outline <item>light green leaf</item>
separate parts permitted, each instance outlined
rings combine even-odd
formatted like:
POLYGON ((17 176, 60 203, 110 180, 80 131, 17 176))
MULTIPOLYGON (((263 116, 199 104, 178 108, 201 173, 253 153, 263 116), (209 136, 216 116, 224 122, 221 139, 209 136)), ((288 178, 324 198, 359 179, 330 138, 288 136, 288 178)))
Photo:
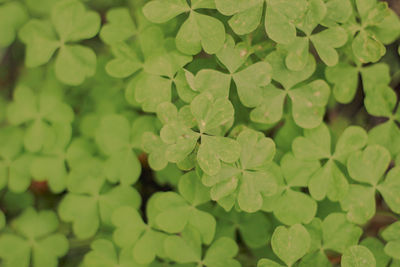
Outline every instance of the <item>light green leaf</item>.
POLYGON ((373 186, 376 186, 388 168, 391 160, 390 154, 385 148, 378 145, 374 145, 372 146, 367 146, 365 150, 356 152, 351 155, 348 160, 347 165, 348 170, 351 177, 355 180, 363 183, 367 183, 373 186))
POLYGON ((382 195, 385 201, 390 208, 390 209, 396 213, 400 213, 400 194, 399 196, 400 189, 400 185, 398 177, 399 177, 400 173, 400 169, 399 167, 395 167, 390 170, 385 179, 382 183, 378 185, 377 189, 382 195))
POLYGON ((354 245, 358 244, 359 239, 362 234, 362 229, 359 227, 347 221, 345 214, 341 213, 332 213, 324 219, 322 224, 323 234, 323 249, 329 249, 335 251, 339 253, 343 253, 346 249, 354 245))
POLYGON ((147 3, 143 8, 143 12, 147 19, 155 23, 162 23, 166 22, 182 13, 189 11, 190 9, 186 1, 184 0, 156 0, 147 3))
POLYGON ((333 88, 333 94, 338 102, 345 104, 350 103, 354 98, 355 94, 357 90, 358 80, 358 70, 354 67, 348 64, 340 62, 338 64, 332 67, 327 67, 325 71, 325 75, 327 80, 334 85, 333 88))
POLYGON ((328 101, 330 93, 330 89, 326 82, 322 80, 316 80, 304 86, 289 91, 289 95, 291 99, 293 104, 292 111, 294 120, 296 124, 303 128, 314 128, 320 125, 322 121, 325 111, 325 107, 328 101))
POLYGON ((330 133, 328 128, 325 124, 321 124, 320 126, 314 129, 309 129, 311 130, 305 129, 304 132, 304 137, 298 137, 293 141, 292 148, 294 154, 297 158, 307 160, 318 160, 324 158, 329 158, 331 154, 331 142, 330 133))
POLYGON ((369 34, 363 30, 355 37, 352 43, 352 47, 354 55, 363 63, 368 63, 370 62, 375 63, 386 53, 386 49, 384 45, 380 41, 376 39, 376 37, 369 34))
POLYGON ((136 33, 136 27, 127 8, 115 8, 108 11, 106 16, 107 22, 102 28, 100 34, 101 39, 108 44, 111 44, 127 40, 131 37, 136 33))
POLYGON ((17 32, 20 28, 25 23, 28 18, 27 12, 22 4, 18 2, 10 2, 3 4, 0 8, 0 47, 6 47, 10 45, 14 42, 17 32))
POLYGON ((310 236, 306 229, 300 224, 296 224, 288 228, 282 226, 278 226, 275 230, 272 236, 271 242, 272 248, 275 254, 284 262, 289 266, 291 266, 298 260, 306 254, 309 248, 310 244, 310 236))
POLYGON ((340 200, 340 204, 343 210, 347 212, 347 219, 352 222, 363 225, 374 216, 375 212, 375 192, 374 188, 361 185, 350 185, 348 192, 346 196, 340 200))
POLYGON ((342 257, 341 266, 344 267, 375 267, 376 265, 376 261, 373 254, 371 253, 369 249, 363 246, 357 245, 358 246, 353 246, 349 248, 343 253, 342 257))

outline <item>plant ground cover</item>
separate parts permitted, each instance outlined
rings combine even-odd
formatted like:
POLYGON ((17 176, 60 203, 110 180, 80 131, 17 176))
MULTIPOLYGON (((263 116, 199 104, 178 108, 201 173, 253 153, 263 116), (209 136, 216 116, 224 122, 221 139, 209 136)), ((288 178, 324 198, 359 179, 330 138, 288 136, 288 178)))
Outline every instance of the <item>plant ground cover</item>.
POLYGON ((400 1, 353 0, 0 0, 0 267, 13 267, 291 267, 400 267, 400 5, 400 1))

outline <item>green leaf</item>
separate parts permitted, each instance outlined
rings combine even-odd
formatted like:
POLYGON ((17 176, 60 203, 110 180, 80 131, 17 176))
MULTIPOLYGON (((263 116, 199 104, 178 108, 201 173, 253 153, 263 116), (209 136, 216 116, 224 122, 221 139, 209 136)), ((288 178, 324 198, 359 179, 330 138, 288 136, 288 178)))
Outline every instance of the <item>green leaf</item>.
POLYGON ((400 130, 394 121, 390 120, 371 129, 368 134, 368 143, 372 145, 376 144, 380 145, 384 147, 391 152, 392 155, 397 155, 400 151, 399 147, 400 141, 400 130))
POLYGON ((171 236, 167 237, 164 243, 164 247, 167 255, 174 261, 180 263, 189 263, 194 262, 196 263, 201 261, 201 243, 199 234, 194 230, 189 228, 181 234, 183 236, 171 236))
POLYGON ((324 219, 322 224, 323 236, 323 249, 329 249, 335 251, 339 253, 343 253, 346 249, 352 246, 357 244, 362 234, 362 229, 359 227, 347 221, 345 214, 339 213, 332 213, 324 219))
POLYGON ((398 177, 400 173, 400 169, 399 167, 395 167, 390 170, 386 176, 385 180, 380 184, 379 184, 377 188, 378 190, 382 195, 386 203, 389 207, 390 209, 396 213, 400 213, 399 202, 400 204, 400 199, 399 195, 400 185, 398 177))
POLYGON ((262 89, 269 84, 271 80, 271 76, 272 68, 268 63, 264 62, 258 62, 253 64, 245 69, 233 74, 232 78, 235 82, 238 92, 239 97, 244 106, 253 107, 259 104, 263 94, 262 89))
POLYGON ((14 42, 17 32, 20 28, 25 23, 28 18, 27 12, 24 6, 18 2, 10 2, 0 6, 0 47, 6 47, 10 45, 14 42))
POLYGON ((273 0, 268 2, 266 12, 265 26, 268 36, 274 41, 278 43, 287 44, 293 41, 296 36, 296 28, 294 22, 297 19, 301 18, 307 10, 308 3, 304 0, 287 1, 287 0, 273 0))
POLYGON ((316 67, 316 63, 314 58, 310 54, 306 66, 302 70, 298 71, 292 71, 287 68, 285 62, 285 51, 281 50, 278 50, 271 53, 266 57, 266 61, 272 66, 272 79, 282 84, 284 88, 288 90, 292 88, 297 84, 305 80, 311 76, 314 72, 316 67))
POLYGON ((85 78, 93 76, 95 74, 96 66, 96 56, 93 50, 87 47, 78 45, 66 45, 61 47, 55 63, 55 71, 56 75, 60 81, 66 84, 73 85, 77 85, 82 84, 85 78))
POLYGON ((243 1, 243 0, 236 1, 232 0, 216 0, 215 2, 217 10, 224 15, 229 16, 233 15, 228 22, 230 26, 236 34, 241 35, 247 34, 255 30, 260 23, 261 18, 262 14, 264 1, 262 0, 243 1))
POLYGON ((354 67, 348 64, 340 62, 338 64, 332 67, 327 67, 325 71, 325 75, 327 80, 334 85, 333 88, 333 94, 338 102, 345 104, 349 103, 353 100, 357 90, 358 80, 358 70, 354 67))
POLYGON ((371 146, 367 146, 365 150, 356 152, 351 155, 348 160, 347 165, 348 170, 351 177, 355 180, 362 183, 366 183, 371 185, 376 186, 385 173, 389 166, 391 159, 389 152, 385 148, 378 145, 371 146))
POLYGON ((119 42, 124 41, 132 37, 136 32, 136 27, 134 22, 131 17, 128 9, 124 8, 115 8, 108 11, 106 16, 107 20, 107 24, 102 27, 100 34, 101 39, 107 44, 111 44, 119 42))
POLYGON ((293 105, 292 108, 293 117, 296 124, 303 128, 314 128, 320 125, 322 121, 325 111, 325 107, 328 101, 330 93, 330 89, 326 82, 322 80, 316 80, 304 86, 289 91, 288 93, 293 105))
POLYGON ((363 63, 368 63, 370 62, 375 63, 386 53, 386 49, 384 45, 378 40, 377 40, 375 36, 369 34, 363 30, 355 37, 352 43, 352 47, 354 55, 363 63))
POLYGON ((206 53, 210 54, 214 54, 218 52, 222 47, 225 41, 225 29, 223 24, 217 19, 213 17, 205 15, 192 11, 189 16, 187 20, 183 23, 177 34, 176 39, 176 45, 179 50, 184 53, 191 55, 198 54, 201 50, 202 47, 206 53))
POLYGON ((311 130, 305 129, 304 132, 304 137, 300 137, 296 138, 292 144, 292 149, 295 156, 300 159, 309 160, 318 160, 324 158, 329 158, 331 154, 331 142, 330 133, 328 128, 325 124, 321 124, 320 126, 314 129, 309 129, 311 130))
POLYGON ((275 230, 272 236, 271 242, 272 248, 275 254, 284 262, 289 266, 291 266, 298 260, 306 254, 309 248, 310 244, 310 236, 306 229, 300 224, 296 224, 288 228, 282 226, 278 226, 275 230))
POLYGON ((374 256, 369 249, 363 246, 357 245, 358 246, 353 246, 349 248, 343 253, 342 257, 341 266, 346 267, 359 267, 363 266, 370 267, 375 267, 376 265, 376 261, 374 257, 374 256))
POLYGON ((372 237, 367 237, 360 242, 360 245, 364 246, 370 250, 374 256, 376 263, 377 266, 387 266, 390 260, 389 256, 385 254, 384 249, 384 244, 379 239, 372 237))
POLYGON ((231 258, 235 257, 238 252, 238 247, 235 241, 229 238, 221 237, 212 244, 207 251, 204 258, 203 262, 208 266, 214 267, 221 266, 229 266, 238 267, 242 265, 239 262, 231 258))
POLYGON ((319 56, 324 63, 328 66, 334 66, 338 63, 339 59, 339 55, 335 49, 343 46, 347 41, 347 33, 343 28, 339 27, 330 28, 319 33, 311 36, 310 38, 319 56))
POLYGON ((360 185, 350 185, 347 195, 342 199, 340 200, 340 204, 343 210, 347 212, 347 219, 352 222, 359 224, 364 224, 374 216, 375 212, 375 190, 371 187, 360 185))
POLYGON ((186 1, 184 0, 156 0, 148 3, 144 6, 143 11, 144 15, 151 21, 155 23, 164 23, 182 13, 189 11, 190 9, 186 1))

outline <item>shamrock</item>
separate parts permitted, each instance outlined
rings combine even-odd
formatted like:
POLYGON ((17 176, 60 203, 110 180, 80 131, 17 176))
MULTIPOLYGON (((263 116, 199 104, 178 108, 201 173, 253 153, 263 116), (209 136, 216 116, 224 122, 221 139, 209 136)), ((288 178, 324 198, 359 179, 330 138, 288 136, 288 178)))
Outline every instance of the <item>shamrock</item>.
POLYGON ((5 267, 27 267, 31 266, 36 267, 54 267, 58 266, 58 258, 64 256, 68 251, 69 244, 65 236, 59 233, 54 233, 59 228, 59 223, 56 214, 51 211, 45 210, 38 212, 29 207, 18 217, 14 221, 14 225, 15 233, 11 232, 0 235, 0 258, 2 258, 5 267))
POLYGON ((136 182, 140 175, 141 171, 141 166, 136 154, 132 150, 135 139, 140 128, 134 128, 124 116, 120 115, 108 115, 103 117, 99 126, 96 132, 96 142, 101 149, 108 157, 105 163, 105 174, 108 180, 113 183, 118 182, 118 181, 125 185, 130 185, 136 182))
POLYGON ((84 5, 80 2, 76 0, 66 0, 58 2, 53 7, 51 13, 51 22, 44 20, 33 19, 21 28, 19 35, 20 39, 26 44, 26 58, 25 62, 27 67, 36 67, 47 63, 51 58, 57 49, 59 49, 55 62, 55 72, 58 79, 62 82, 69 85, 77 85, 82 84, 86 77, 94 76, 96 67, 96 56, 93 50, 85 46, 69 43, 75 43, 79 41, 92 38, 98 33, 100 26, 100 16, 96 13, 92 11, 86 11, 84 5), (66 25, 66 21, 71 22, 66 25))
POLYGON ((273 195, 276 191, 277 187, 275 177, 268 169, 268 164, 271 163, 275 155, 275 145, 272 139, 265 137, 262 133, 251 130, 245 130, 238 135, 237 140, 241 147, 241 151, 239 159, 234 164, 222 164, 219 172, 214 175, 209 175, 205 174, 202 178, 203 185, 211 187, 211 198, 215 200, 227 210, 230 210, 237 201, 239 208, 247 212, 256 212, 261 208, 263 201, 263 195, 273 195))
POLYGON ((188 266, 196 266, 201 267, 205 266, 210 267, 228 266, 239 267, 242 265, 236 260, 232 258, 238 253, 238 245, 231 239, 226 237, 222 237, 214 241, 209 247, 205 253, 204 257, 202 257, 201 237, 198 232, 191 228, 187 228, 180 236, 170 236, 165 239, 164 246, 167 255, 171 260, 181 264, 188 264, 188 266))
POLYGON ((353 101, 355 95, 358 87, 359 75, 360 72, 363 85, 363 90, 367 97, 372 94, 376 87, 384 87, 388 85, 391 79, 388 64, 380 63, 369 66, 363 66, 361 62, 357 61, 353 64, 341 62, 335 66, 326 68, 325 73, 327 81, 333 84, 333 94, 336 100, 341 103, 347 104, 353 101))
POLYGON ((311 196, 317 200, 323 200, 326 196, 332 201, 339 201, 347 194, 349 186, 345 174, 342 172, 340 164, 345 164, 350 153, 360 150, 366 145, 367 139, 367 134, 361 127, 351 126, 345 129, 336 144, 335 152, 331 153, 331 140, 329 130, 325 124, 321 124, 320 126, 314 129, 304 129, 304 137, 297 137, 293 142, 292 147, 293 153, 297 158, 305 160, 317 160, 326 159, 327 161, 311 177, 308 184, 311 196))
POLYGON ((210 175, 217 174, 221 168, 221 161, 228 163, 233 163, 240 157, 240 145, 233 139, 221 136, 231 124, 233 120, 234 110, 230 101, 225 98, 214 98, 209 92, 204 92, 193 99, 189 106, 185 106, 180 109, 178 114, 177 108, 172 103, 164 103, 159 105, 157 115, 164 125, 160 133, 161 138, 168 146, 166 153, 168 160, 175 163, 183 161, 195 148, 199 138, 200 142, 197 154, 197 161, 201 169, 206 173, 210 175), (197 126, 198 132, 191 130, 197 126))
POLYGON ((400 130, 397 124, 400 120, 400 109, 395 109, 397 101, 396 93, 388 86, 380 86, 370 90, 364 101, 364 104, 369 114, 374 116, 387 118, 388 120, 371 129, 368 134, 368 144, 378 144, 383 146, 390 151, 393 156, 400 154, 400 130))
POLYGON ((13 1, 13 2, 6 3, 0 6, 0 48, 7 47, 13 43, 16 37, 16 33, 23 25, 28 19, 28 15, 26 9, 21 3, 13 1))
POLYGON ((348 193, 340 202, 342 209, 348 212, 347 216, 350 221, 360 224, 366 223, 375 213, 375 194, 377 189, 380 192, 388 205, 394 212, 400 213, 398 206, 400 198, 396 196, 400 185, 395 178, 400 173, 398 168, 391 169, 383 182, 379 183, 382 178, 385 174, 389 166, 391 160, 390 153, 384 147, 377 145, 372 145, 367 147, 362 151, 355 152, 348 158, 347 165, 348 171, 353 180, 364 184, 356 184, 350 185, 348 193))
POLYGON ((217 208, 214 212, 217 218, 216 239, 222 236, 226 236, 235 240, 237 233, 240 234, 240 237, 246 245, 251 248, 259 248, 266 245, 269 241, 271 237, 272 233, 272 226, 270 221, 262 211, 254 213, 239 212, 234 209, 228 212, 217 206, 217 208))
POLYGON ((352 35, 355 36, 352 42, 352 50, 354 54, 362 63, 377 62, 386 52, 385 44, 389 44, 398 38, 400 27, 400 21, 396 15, 391 13, 387 3, 374 0, 375 1, 367 0, 357 0, 355 2, 359 18, 354 17, 349 24, 348 27, 352 35), (357 18, 360 22, 360 23, 357 22, 357 18))
POLYGON ((357 244, 362 234, 362 229, 347 220, 345 214, 341 213, 331 213, 322 221, 318 218, 314 218, 310 223, 305 226, 312 238, 310 249, 300 262, 300 266, 309 266, 314 264, 317 262, 322 266, 332 266, 325 253, 331 251, 342 254, 350 247, 357 244))
POLYGON ((72 132, 71 126, 66 124, 54 124, 55 136, 55 141, 53 145, 49 147, 45 147, 42 152, 34 157, 30 168, 30 172, 35 181, 40 181, 47 180, 50 188, 55 193, 63 191, 66 187, 67 167, 67 161, 70 167, 72 167, 74 163, 90 156, 90 152, 86 150, 86 143, 80 143, 76 142, 68 148, 69 143, 70 144, 72 132))
POLYGON ((18 86, 14 92, 14 101, 8 106, 7 113, 7 117, 9 122, 14 125, 28 125, 24 135, 24 147, 30 152, 38 152, 47 146, 51 146, 53 144, 55 137, 53 124, 60 123, 69 124, 73 121, 74 115, 72 108, 53 95, 43 92, 36 94, 30 88, 23 86, 18 86))
POLYGON ((213 216, 210 214, 197 208, 200 205, 206 203, 210 200, 208 189, 201 183, 195 171, 192 171, 185 174, 181 177, 178 186, 179 194, 174 192, 165 192, 158 194, 154 201, 154 207, 157 212, 154 218, 155 225, 162 230, 168 233, 180 233, 188 226, 195 228, 200 233, 202 242, 209 245, 213 239, 215 232, 216 222, 213 216))
MULTIPOLYGON (((222 49, 216 55, 220 62, 225 66, 229 73, 224 73, 209 69, 202 69, 194 76, 191 72, 186 72, 186 76, 188 83, 192 90, 191 96, 188 100, 183 96, 181 97, 184 101, 189 102, 195 97, 195 93, 208 92, 212 94, 216 97, 228 97, 231 81, 232 79, 235 83, 240 100, 245 106, 252 107, 258 105, 262 98, 262 88, 270 83, 271 79, 271 67, 269 63, 261 61, 253 64, 247 67, 244 67, 245 62, 251 54, 251 50, 243 42, 236 44, 231 36, 227 35, 226 41, 222 49)), ((178 89, 178 94, 183 95, 178 89)))
POLYGON ((321 123, 329 96, 329 87, 324 80, 316 80, 301 86, 296 87, 295 85, 309 78, 315 70, 316 65, 315 61, 311 55, 304 69, 300 71, 292 71, 287 68, 284 61, 285 52, 281 48, 267 55, 266 61, 270 63, 272 67, 272 79, 282 85, 284 90, 278 89, 275 85, 271 84, 264 88, 262 100, 250 114, 251 120, 260 123, 272 124, 278 122, 282 117, 283 109, 287 94, 292 101, 292 112, 295 123, 302 128, 315 128, 321 123))
POLYGON ((398 252, 400 248, 400 222, 398 221, 390 225, 382 231, 381 235, 382 235, 383 239, 387 242, 384 248, 385 253, 391 257, 395 259, 400 260, 400 256, 398 252))
POLYGON ((300 160, 294 157, 292 153, 287 153, 282 157, 280 165, 281 170, 274 176, 278 178, 278 186, 277 193, 269 197, 264 197, 263 210, 268 211, 273 211, 276 218, 285 224, 290 225, 298 223, 309 223, 315 216, 317 208, 317 204, 310 196, 299 191, 298 188, 303 187, 307 187, 309 180, 314 173, 320 168, 320 164, 317 160, 309 161, 300 160))
MULTIPOLYGON (((131 249, 134 260, 139 263, 146 264, 153 262, 156 256, 165 257, 164 249, 162 245, 167 235, 154 229, 155 225, 150 216, 148 225, 144 223, 139 213, 131 207, 119 207, 113 214, 111 219, 113 224, 116 228, 113 234, 113 240, 118 246, 124 249, 131 249)), ((151 205, 149 203, 147 208, 149 216, 151 214, 151 205)))
MULTIPOLYGON (((300 224, 296 224, 288 228, 282 226, 278 226, 275 230, 272 236, 271 243, 272 249, 277 256, 288 266, 290 267, 302 257, 306 254, 310 246, 311 241, 310 236, 305 227, 300 224)), ((265 267, 272 266, 276 267, 280 265, 268 259, 261 259, 258 263, 257 267, 265 267)))
POLYGON ((111 216, 113 211, 120 206, 130 206, 135 208, 139 207, 141 201, 138 192, 131 187, 121 185, 115 186, 111 188, 107 188, 106 180, 104 176, 102 167, 103 165, 101 161, 95 158, 86 158, 69 173, 67 183, 68 192, 61 201, 58 210, 60 216, 63 221, 72 222, 73 226, 73 231, 76 236, 81 239, 87 238, 93 236, 97 231, 101 222, 107 225, 111 225, 111 216))
POLYGON ((266 2, 265 21, 265 29, 270 39, 278 43, 290 43, 296 36, 296 22, 302 18, 307 10, 308 4, 307 0, 296 0, 292 1, 286 0, 253 0, 249 1, 241 0, 217 0, 215 1, 218 11, 227 16, 233 16, 228 22, 235 33, 240 35, 247 34, 255 30, 260 23, 263 12, 264 1, 266 2))
POLYGON ((122 250, 119 254, 111 241, 104 239, 99 239, 94 241, 91 245, 91 250, 85 256, 83 262, 83 267, 108 267, 112 266, 127 267, 144 267, 148 265, 142 265, 135 262, 132 255, 129 250, 122 250))
POLYGON ((199 13, 195 10, 204 9, 215 9, 215 3, 211 0, 190 0, 190 6, 186 0, 152 0, 143 7, 143 12, 147 19, 155 23, 164 23, 183 13, 189 13, 189 15, 185 22, 182 24, 176 36, 176 47, 182 52, 186 54, 193 55, 197 54, 201 51, 202 47, 207 54, 215 54, 223 46, 225 39, 225 29, 223 24, 217 19, 213 17, 199 13))
POLYGON ((9 191, 18 192, 23 192, 29 187, 31 180, 30 171, 29 167, 33 159, 32 155, 26 153, 22 153, 23 145, 23 132, 21 129, 11 126, 0 129, 0 188, 4 188, 8 184, 9 191))
POLYGON ((362 266, 371 267, 375 267, 376 265, 376 261, 374 256, 369 249, 363 246, 357 245, 356 245, 349 248, 343 253, 341 261, 341 266, 345 267, 362 266))

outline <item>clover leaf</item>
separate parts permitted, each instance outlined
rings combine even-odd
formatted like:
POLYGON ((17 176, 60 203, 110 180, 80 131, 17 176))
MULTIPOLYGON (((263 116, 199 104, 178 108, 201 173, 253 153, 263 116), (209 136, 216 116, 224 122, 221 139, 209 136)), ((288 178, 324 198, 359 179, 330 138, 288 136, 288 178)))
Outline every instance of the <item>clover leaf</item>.
POLYGON ((74 115, 72 108, 56 96, 43 92, 36 95, 33 90, 25 86, 20 86, 15 89, 13 97, 13 102, 7 107, 7 118, 10 123, 14 125, 21 125, 23 124, 27 126, 24 136, 24 147, 30 152, 38 152, 47 146, 51 146, 55 137, 53 125, 59 123, 69 124, 73 121, 74 115))
POLYGON ((58 2, 52 7, 51 16, 51 22, 44 20, 32 19, 22 27, 19 33, 20 38, 26 45, 26 58, 25 62, 28 67, 36 67, 47 63, 51 58, 57 49, 59 50, 55 62, 55 72, 58 79, 65 84, 74 85, 82 84, 86 77, 94 76, 96 68, 96 55, 92 49, 86 46, 75 44, 79 41, 92 38, 98 33, 100 26, 100 17, 95 11, 87 11, 82 3, 76 0, 66 0, 58 2), (67 25, 64 21, 71 21, 67 25))
POLYGON ((106 180, 104 176, 102 161, 94 158, 89 158, 84 160, 70 172, 68 176, 67 187, 69 191, 61 201, 58 208, 58 212, 62 220, 73 224, 73 231, 76 236, 81 239, 88 238, 94 235, 97 231, 101 222, 110 226, 112 212, 117 208, 121 206, 130 206, 135 208, 139 207, 141 200, 137 191, 132 187, 121 185, 115 186, 111 188, 107 188, 106 180))
POLYGON ((395 222, 386 228, 385 228, 381 234, 383 238, 387 242, 384 248, 385 253, 391 257, 398 260, 400 259, 398 254, 397 252, 400 246, 400 224, 399 222, 395 222))
POLYGON ((389 118, 386 122, 380 124, 370 130, 368 134, 368 144, 378 144, 383 146, 390 151, 390 153, 394 156, 400 152, 398 146, 400 143, 400 130, 396 122, 400 122, 400 109, 395 110, 397 99, 395 92, 388 86, 379 86, 372 89, 365 98, 364 103, 367 110, 371 115, 375 116, 389 118))
POLYGON ((29 186, 31 182, 30 165, 33 159, 32 155, 26 153, 22 153, 23 145, 23 131, 17 128, 11 126, 6 128, 2 128, 0 131, 0 188, 3 188, 8 185, 8 189, 14 192, 24 192, 29 186))
MULTIPOLYGON (((377 184, 382 178, 388 168, 391 159, 390 154, 386 149, 378 145, 373 145, 371 146, 367 146, 364 151, 358 151, 353 153, 349 158, 347 162, 347 168, 351 177, 356 181, 367 185, 356 184, 350 185, 348 193, 340 202, 343 210, 347 211, 347 218, 351 221, 359 224, 363 224, 369 220, 375 213, 375 188, 379 189, 381 185, 377 184), (369 164, 374 161, 373 165, 369 164)), ((382 185, 384 189, 388 187, 382 185)), ((391 206, 392 203, 387 203, 391 206)))
POLYGON ((214 1, 206 0, 192 0, 189 7, 188 1, 178 0, 170 0, 166 1, 162 0, 154 0, 144 5, 143 12, 147 19, 155 23, 164 23, 183 13, 189 13, 189 16, 181 26, 176 36, 176 47, 182 52, 191 55, 197 54, 201 51, 202 47, 207 54, 215 54, 223 46, 225 39, 225 29, 223 24, 217 19, 211 16, 205 15, 196 11, 200 9, 215 9, 215 5, 214 1))
POLYGON ((189 227, 179 236, 171 236, 167 237, 164 243, 165 250, 169 258, 176 262, 181 264, 196 263, 196 266, 205 266, 210 267, 227 266, 240 267, 241 265, 237 260, 233 259, 238 252, 237 244, 231 239, 226 237, 222 237, 214 241, 209 247, 205 253, 204 258, 202 255, 201 239, 199 233, 189 227))
POLYGON ((262 96, 262 88, 270 83, 271 79, 271 67, 267 62, 259 61, 247 67, 243 67, 252 52, 243 42, 236 44, 232 36, 228 35, 223 48, 218 51, 216 55, 220 62, 225 66, 229 73, 225 73, 210 69, 201 69, 195 76, 188 71, 185 73, 187 82, 190 87, 191 91, 180 92, 178 87, 178 93, 185 102, 190 102, 198 94, 204 92, 209 92, 216 98, 228 96, 231 82, 233 80, 236 86, 239 97, 243 105, 250 107, 254 107, 260 103, 262 96))
POLYGON ((140 264, 147 264, 153 262, 156 256, 164 257, 164 249, 162 245, 167 235, 152 228, 153 223, 150 219, 149 226, 145 224, 137 211, 131 207, 119 207, 112 215, 112 222, 116 228, 113 234, 113 241, 119 246, 124 249, 132 248, 133 259, 140 264))
POLYGON ((180 233, 188 226, 192 227, 200 233, 202 242, 206 244, 210 244, 214 237, 216 224, 215 218, 210 214, 197 208, 198 206, 207 202, 210 200, 208 189, 204 186, 202 184, 195 171, 187 173, 181 177, 178 186, 180 194, 173 192, 164 192, 159 194, 154 201, 154 205, 158 212, 155 218, 155 224, 162 230, 168 233, 180 233))
POLYGON ((317 205, 314 199, 298 190, 299 188, 308 186, 309 179, 320 167, 319 161, 305 161, 297 159, 290 153, 286 153, 281 160, 281 174, 277 177, 280 177, 278 184, 277 194, 272 196, 271 198, 264 198, 263 207, 267 210, 266 205, 271 206, 274 214, 277 219, 285 224, 290 225, 301 223, 309 223, 314 218, 317 209, 317 205))
POLYGON ((376 261, 374 257, 374 256, 369 249, 363 246, 357 245, 358 246, 353 246, 349 248, 343 253, 342 257, 341 266, 346 267, 360 266, 375 267, 376 265, 376 261))
POLYGON ((367 134, 361 127, 353 126, 348 127, 342 134, 336 144, 335 152, 331 153, 331 140, 329 130, 325 124, 321 124, 320 126, 314 129, 304 129, 304 137, 297 137, 293 142, 292 147, 294 155, 299 159, 308 160, 314 160, 327 159, 326 163, 312 175, 308 185, 312 197, 317 200, 322 200, 326 196, 332 201, 336 201, 341 200, 347 194, 349 186, 345 175, 342 171, 340 165, 344 163, 351 152, 358 151, 366 145, 367 139, 367 134))
POLYGON ((263 212, 249 213, 243 212, 239 212, 234 209, 228 212, 218 207, 215 212, 217 219, 216 239, 222 236, 226 236, 235 240, 236 235, 240 233, 240 237, 247 246, 251 248, 259 248, 267 244, 271 238, 272 232, 272 226, 270 221, 267 217, 263 212))
MULTIPOLYGON (((290 267, 302 257, 305 255, 309 248, 310 244, 310 236, 305 227, 300 224, 296 224, 288 228, 282 226, 278 226, 275 230, 272 236, 271 242, 272 250, 286 265, 290 267)), ((268 259, 261 259, 258 263, 257 267, 282 266, 268 259)))
POLYGON ((245 130, 238 135, 237 140, 241 147, 241 152, 238 161, 231 165, 227 164, 223 164, 220 171, 214 175, 209 175, 205 174, 202 179, 204 185, 211 187, 210 195, 212 199, 218 201, 226 210, 230 210, 236 202, 241 209, 247 212, 256 212, 262 207, 263 199, 263 195, 273 195, 276 190, 276 181, 274 175, 268 171, 267 165, 272 162, 275 154, 275 144, 270 138, 266 138, 262 133, 250 130, 245 130))
POLYGON ((0 47, 7 47, 13 43, 15 39, 17 31, 19 30, 28 19, 28 14, 23 4, 14 1, 12 2, 6 3, 0 6, 0 47))
POLYGON ((121 42, 127 40, 135 35, 137 31, 135 23, 132 19, 128 8, 115 8, 108 11, 106 16, 107 22, 102 28, 100 34, 101 39, 106 43, 111 45, 115 43, 121 42))
POLYGON ((376 261, 376 265, 379 266, 387 266, 390 260, 391 260, 390 256, 387 255, 384 250, 384 246, 385 246, 382 241, 375 237, 367 237, 362 240, 359 245, 363 246, 369 249, 372 253, 373 254, 376 261))
POLYGON ((122 250, 119 254, 111 241, 104 239, 99 239, 94 241, 91 245, 91 251, 86 254, 84 258, 83 263, 85 267, 105 267, 109 266, 132 267, 143 267, 147 265, 142 265, 135 262, 132 255, 129 250, 122 250))
POLYGON ((305 67, 309 58, 309 42, 311 41, 322 61, 329 66, 333 66, 337 64, 339 59, 339 56, 335 49, 344 45, 347 41, 347 32, 341 27, 336 25, 317 33, 313 33, 314 29, 321 23, 326 15, 327 7, 323 0, 313 0, 309 2, 309 6, 303 18, 298 21, 296 25, 305 35, 304 37, 296 37, 289 43, 284 46, 288 49, 288 54, 285 60, 286 65, 290 70, 299 71, 305 67))
MULTIPOLYGON (((132 150, 134 145, 136 135, 139 129, 130 124, 128 120, 123 115, 109 115, 102 118, 101 122, 96 132, 96 141, 100 148, 108 157, 106 162, 104 171, 107 178, 111 183, 120 182, 125 185, 130 185, 136 182, 140 175, 141 171, 141 165, 134 151, 132 150)), ((138 140, 141 140, 141 136, 139 136, 138 140)))
POLYGON ((178 112, 176 107, 170 103, 164 103, 159 106, 157 113, 164 125, 160 133, 161 138, 168 146, 166 151, 166 155, 169 161, 176 163, 185 159, 195 148, 199 139, 201 142, 198 149, 197 156, 197 161, 201 169, 207 174, 212 175, 218 173, 221 168, 221 162, 232 163, 236 161, 239 157, 240 151, 240 145, 233 139, 221 136, 231 124, 233 120, 234 110, 230 101, 225 98, 214 98, 209 92, 204 92, 194 98, 189 107, 185 106, 178 112), (196 127, 197 132, 191 129, 196 127))
POLYGON ((5 233, 0 236, 0 258, 2 258, 5 267, 17 266, 24 267, 32 266, 34 267, 45 266, 54 267, 58 266, 58 259, 66 254, 69 246, 67 238, 63 235, 59 233, 55 233, 59 227, 59 223, 56 214, 51 211, 45 210, 38 212, 30 207, 25 210, 21 215, 14 220, 15 232, 5 233))
POLYGON ((272 124, 281 120, 285 103, 286 95, 292 100, 292 110, 293 118, 297 125, 303 128, 316 128, 321 122, 330 92, 329 87, 324 80, 316 80, 310 83, 297 87, 295 85, 309 78, 315 70, 315 61, 311 56, 305 68, 300 71, 292 71, 287 68, 284 61, 285 51, 281 49, 271 53, 266 57, 266 61, 270 63, 272 67, 272 79, 277 82, 283 85, 284 90, 278 89, 275 85, 269 84, 263 91, 263 97, 261 103, 250 113, 250 117, 254 122, 272 124))

